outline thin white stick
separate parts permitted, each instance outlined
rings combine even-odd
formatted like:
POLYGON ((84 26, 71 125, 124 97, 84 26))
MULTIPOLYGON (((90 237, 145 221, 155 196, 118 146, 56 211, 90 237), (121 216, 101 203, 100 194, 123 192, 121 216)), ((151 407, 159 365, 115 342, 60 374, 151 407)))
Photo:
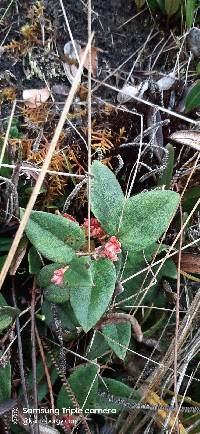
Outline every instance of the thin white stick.
POLYGON ((2 162, 4 157, 6 148, 8 141, 10 130, 14 114, 16 105, 16 100, 14 100, 12 108, 11 113, 8 124, 6 134, 4 140, 4 141, 1 152, 0 159, 0 167, 2 166, 2 162))
MULTIPOLYGON (((89 48, 88 57, 88 172, 91 173, 91 134, 92 130, 91 109, 91 80, 92 62, 91 51, 91 47, 89 48)), ((91 244, 90 235, 91 237, 90 231, 91 227, 90 223, 91 205, 91 179, 89 176, 88 181, 88 249, 89 253, 91 250, 91 244)), ((91 37, 91 0, 88 0, 88 41, 91 37)))
MULTIPOLYGON (((45 172, 51 175, 62 176, 70 177, 85 178, 85 176, 91 176, 87 173, 84 175, 80 175, 73 173, 63 172, 48 170, 45 172)), ((25 166, 20 166, 20 171, 29 171, 36 172, 38 173, 42 171, 42 168, 31 167, 25 166)), ((17 166, 14 164, 6 164, 2 163, 1 166, 1 167, 14 168, 17 166)))
POLYGON ((52 156, 55 149, 63 127, 72 102, 78 86, 81 80, 82 68, 87 56, 88 52, 94 34, 92 34, 84 52, 84 54, 77 72, 75 76, 68 96, 59 120, 43 164, 42 169, 36 183, 30 198, 22 219, 19 227, 17 231, 10 250, 7 257, 1 272, 0 279, 0 289, 1 289, 8 271, 13 259, 13 257, 16 252, 19 243, 24 231, 38 195, 44 180, 46 172, 51 161, 52 156))
MULTIPOLYGON (((76 59, 77 59, 79 66, 80 64, 80 60, 76 47, 72 33, 70 27, 69 23, 62 0, 58 0, 60 1, 60 3, 62 10, 63 14, 67 27, 70 37, 73 47, 74 51, 76 55, 76 59)), ((82 65, 83 67, 83 64, 82 65)))
MULTIPOLYGON (((158 105, 151 102, 135 96, 132 96, 132 99, 149 106, 152 107, 156 108, 156 109, 166 113, 170 115, 171 116, 173 116, 183 120, 186 122, 191 123, 195 125, 199 125, 200 123, 200 121, 197 121, 175 112, 158 105)), ((100 81, 96 79, 92 79, 97 83, 99 83, 100 86, 99 87, 102 85, 119 93, 123 94, 123 90, 119 89, 104 82, 100 82, 100 81)))

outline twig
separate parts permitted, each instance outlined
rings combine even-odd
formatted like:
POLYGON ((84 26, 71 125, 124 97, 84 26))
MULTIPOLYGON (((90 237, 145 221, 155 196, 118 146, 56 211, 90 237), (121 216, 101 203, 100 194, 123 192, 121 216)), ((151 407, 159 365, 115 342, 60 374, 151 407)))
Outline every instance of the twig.
MULTIPOLYGON (((24 369, 23 354, 22 344, 21 335, 20 324, 18 316, 16 319, 16 326, 18 345, 19 363, 20 373, 22 388, 24 396, 25 402, 27 409, 30 407, 29 404, 27 391, 25 375, 24 369)), ((15 291, 15 278, 16 277, 12 276, 12 292, 13 304, 16 309, 17 307, 15 291)), ((32 424, 29 424, 30 432, 33 434, 34 434, 34 432, 32 424)))
MULTIPOLYGON (((91 79, 92 65, 91 46, 89 47, 88 56, 88 173, 91 173, 91 144, 92 124, 92 120, 91 116, 92 112, 91 87, 91 79)), ((89 177, 88 180, 87 188, 88 194, 88 252, 92 251, 91 250, 91 235, 90 231, 91 227, 90 228, 91 219, 90 221, 91 215, 91 180, 89 177)), ((88 0, 88 40, 92 39, 91 38, 91 9, 92 11, 91 4, 91 0, 88 0)))
MULTIPOLYGON (((151 107, 154 107, 159 110, 169 115, 183 120, 188 123, 191 123, 195 125, 199 125, 200 123, 200 121, 192 119, 178 113, 165 108, 149 101, 135 96, 132 96, 132 100, 133 99, 141 103, 151 107)), ((108 84, 103 81, 102 82, 99 80, 93 78, 93 82, 94 81, 97 83, 99 83, 99 87, 103 85, 104 86, 117 92, 123 94, 123 90, 119 89, 114 86, 108 84)))
POLYGON ((102 328, 108 324, 127 323, 127 322, 131 324, 135 334, 136 339, 138 342, 142 342, 143 338, 143 334, 140 326, 136 318, 131 315, 123 313, 110 313, 112 314, 108 314, 105 316, 97 323, 95 328, 102 328))
MULTIPOLYGON (((44 348, 50 353, 51 360, 58 372, 59 377, 60 377, 67 392, 75 408, 79 409, 79 405, 75 395, 64 373, 60 371, 59 367, 51 350, 49 346, 43 338, 42 340, 44 348)), ((79 414, 85 430, 86 434, 91 434, 90 430, 85 417, 83 413, 81 411, 79 414)))
POLYGON ((40 337, 38 331, 36 324, 35 326, 35 332, 39 349, 40 351, 42 362, 43 364, 46 377, 49 391, 50 398, 52 411, 52 420, 53 426, 55 423, 55 415, 54 417, 55 411, 54 397, 53 393, 51 379, 47 365, 45 355, 40 337))
POLYGON ((1 167, 3 159, 4 159, 5 152, 8 141, 10 130, 14 114, 16 105, 16 100, 14 100, 11 112, 11 115, 10 115, 8 124, 4 141, 1 152, 0 159, 0 167, 1 167))
POLYGON ((71 202, 74 198, 76 195, 80 190, 84 184, 88 182, 88 178, 86 176, 81 182, 77 184, 73 190, 68 196, 63 206, 63 211, 62 211, 63 213, 66 212, 71 203, 71 202))
MULTIPOLYGON (((38 400, 37 381, 37 372, 36 368, 37 364, 36 359, 36 351, 35 330, 35 298, 36 286, 35 277, 34 279, 32 289, 31 311, 31 341, 32 347, 31 345, 32 365, 32 378, 33 390, 34 408, 38 409, 38 400)), ((36 422, 35 428, 36 434, 39 434, 39 428, 38 419, 36 422)))
MULTIPOLYGON (((81 175, 73 173, 60 172, 58 171, 46 170, 46 174, 47 173, 51 175, 62 176, 71 177, 84 178, 85 176, 86 175, 81 175)), ((26 165, 22 165, 20 168, 20 171, 31 171, 40 173, 42 170, 42 168, 37 168, 28 163, 27 166, 26 165)), ((14 168, 17 166, 14 164, 6 164, 2 163, 1 167, 14 168)), ((86 173, 89 177, 90 175, 86 173)))

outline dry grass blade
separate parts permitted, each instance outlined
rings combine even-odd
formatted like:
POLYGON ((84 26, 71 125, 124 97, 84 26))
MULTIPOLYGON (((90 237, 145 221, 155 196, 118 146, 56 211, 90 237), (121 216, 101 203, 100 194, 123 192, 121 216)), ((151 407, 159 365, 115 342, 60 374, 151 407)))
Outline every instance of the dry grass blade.
POLYGON ((62 112, 57 126, 49 148, 42 167, 42 171, 41 171, 30 198, 26 209, 22 219, 19 227, 17 231, 13 242, 1 272, 0 279, 0 290, 2 286, 12 261, 14 255, 18 246, 20 240, 22 236, 32 210, 44 180, 46 172, 49 166, 53 153, 55 149, 61 132, 72 102, 81 78, 81 71, 89 50, 93 36, 93 33, 86 47, 84 55, 82 59, 73 83, 66 101, 62 112))
POLYGON ((1 167, 4 157, 7 144, 9 136, 11 126, 15 110, 16 104, 16 99, 13 103, 12 109, 8 124, 6 134, 4 140, 3 146, 1 151, 0 160, 0 167, 1 167))

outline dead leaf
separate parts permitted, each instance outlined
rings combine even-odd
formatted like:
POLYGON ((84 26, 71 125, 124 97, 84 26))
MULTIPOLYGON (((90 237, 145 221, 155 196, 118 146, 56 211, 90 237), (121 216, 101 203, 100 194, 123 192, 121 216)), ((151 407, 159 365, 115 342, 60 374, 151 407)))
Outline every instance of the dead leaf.
MULTIPOLYGON (((95 77, 97 76, 98 60, 98 52, 101 51, 100 49, 95 47, 91 47, 91 71, 93 76, 95 77)), ((84 66, 88 71, 89 67, 89 56, 88 54, 84 63, 84 66)), ((85 50, 85 48, 82 48, 79 55, 80 55, 80 60, 81 60, 84 54, 85 50)))
POLYGON ((32 108, 36 108, 47 101, 50 95, 50 92, 46 86, 45 88, 39 89, 27 89, 23 91, 23 99, 26 106, 32 108))
POLYGON ((52 90, 52 91, 54 94, 67 96, 69 93, 69 87, 63 84, 56 84, 58 85, 53 85, 52 90))
POLYGON ((74 46, 73 45, 71 41, 67 42, 64 46, 64 54, 66 59, 67 57, 67 62, 63 62, 63 66, 68 79, 71 85, 78 69, 78 61, 76 53, 74 47, 75 45, 78 56, 80 56, 81 48, 80 44, 75 40, 74 41, 74 46))
POLYGON ((132 98, 137 97, 142 98, 144 93, 148 88, 149 84, 148 85, 148 81, 144 81, 138 85, 134 85, 136 86, 126 84, 122 87, 121 92, 117 94, 117 99, 120 104, 123 104, 131 100, 132 98))
POLYGON ((190 147, 199 151, 200 151, 200 131, 190 130, 191 131, 186 130, 183 130, 176 132, 171 135, 170 138, 172 140, 183 145, 190 146, 190 147))
POLYGON ((174 73, 167 74, 169 75, 164 76, 156 82, 156 84, 159 90, 162 91, 169 90, 174 85, 175 81, 175 77, 174 73))
MULTIPOLYGON (((155 421, 158 426, 163 426, 163 424, 167 417, 169 413, 169 410, 165 410, 166 407, 167 409, 167 402, 166 402, 162 399, 156 393, 151 391, 152 390, 148 390, 146 386, 141 386, 139 390, 144 396, 144 402, 154 406, 160 406, 161 408, 160 410, 159 408, 155 414, 155 421)), ((174 428, 176 422, 176 418, 175 417, 172 412, 172 414, 167 420, 167 426, 171 432, 174 432, 173 428, 174 428)), ((178 432, 181 434, 187 434, 187 433, 184 427, 180 422, 178 425, 178 432)))
MULTIPOLYGON (((188 253, 182 253, 181 256, 181 262, 180 266, 181 270, 187 273, 191 273, 200 274, 200 256, 188 253)), ((176 265, 178 266, 178 261, 179 257, 178 253, 173 259, 176 265)))

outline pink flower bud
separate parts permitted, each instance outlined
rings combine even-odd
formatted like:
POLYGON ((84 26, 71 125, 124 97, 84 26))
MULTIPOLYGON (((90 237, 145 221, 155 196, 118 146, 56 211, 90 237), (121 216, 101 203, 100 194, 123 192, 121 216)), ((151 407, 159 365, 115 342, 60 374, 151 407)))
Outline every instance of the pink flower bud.
POLYGON ((118 260, 117 253, 120 253, 121 251, 121 244, 115 236, 112 236, 108 241, 103 247, 104 248, 100 247, 94 250, 99 254, 99 256, 108 258, 109 259, 112 261, 116 261, 118 260))
POLYGON ((62 217, 69 219, 70 221, 74 221, 74 222, 78 223, 76 219, 72 216, 69 214, 65 213, 61 215, 64 216, 62 217))
MULTIPOLYGON (((91 218, 90 221, 90 233, 91 237, 96 238, 100 241, 102 241, 104 237, 105 239, 106 234, 105 232, 96 218, 91 218)), ((88 219, 85 218, 84 220, 84 224, 82 225, 86 230, 87 236, 88 234, 88 228, 89 226, 88 219)))
POLYGON ((56 285, 62 285, 63 283, 64 272, 66 271, 66 266, 65 268, 61 268, 54 271, 54 274, 51 280, 52 283, 56 285))

